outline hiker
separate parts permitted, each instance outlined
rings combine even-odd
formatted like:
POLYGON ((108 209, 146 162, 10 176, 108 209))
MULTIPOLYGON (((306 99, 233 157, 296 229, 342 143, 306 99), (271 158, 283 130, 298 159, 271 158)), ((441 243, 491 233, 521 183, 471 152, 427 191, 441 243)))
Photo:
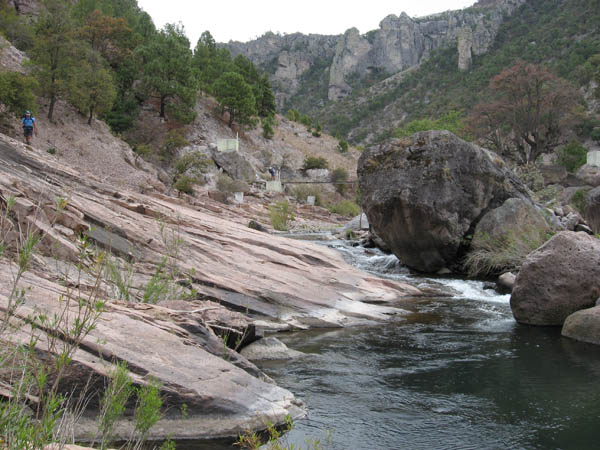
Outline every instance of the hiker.
POLYGON ((271 167, 268 169, 271 176, 271 179, 272 181, 275 180, 275 169, 272 167, 271 167))
POLYGON ((31 111, 27 110, 21 120, 24 132, 24 136, 25 138, 26 144, 30 144, 33 133, 37 134, 37 129, 35 119, 32 114, 31 111))

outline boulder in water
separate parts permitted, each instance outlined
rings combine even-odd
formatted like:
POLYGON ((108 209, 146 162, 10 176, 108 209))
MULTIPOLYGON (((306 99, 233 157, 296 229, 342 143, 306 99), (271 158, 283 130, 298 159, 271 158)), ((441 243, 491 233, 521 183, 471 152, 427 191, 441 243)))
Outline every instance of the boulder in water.
POLYGON ((596 306, 588 309, 578 311, 568 316, 564 323, 562 330, 562 335, 579 341, 600 345, 600 306, 596 306))
POLYGON ((600 241, 585 233, 564 231, 557 234, 542 246, 528 256, 516 279, 510 302, 513 314, 517 321, 524 324, 548 326, 561 326, 569 315, 579 310, 592 307, 600 294, 600 241))
POLYGON ((500 206, 508 199, 514 197, 529 201, 527 188, 506 169, 501 158, 489 151, 464 141, 447 131, 431 131, 418 133, 408 138, 391 140, 378 147, 371 148, 364 152, 359 161, 358 174, 363 206, 373 230, 388 244, 399 259, 410 267, 423 272, 436 272, 446 267, 459 268, 468 238, 481 218, 489 211, 500 206))

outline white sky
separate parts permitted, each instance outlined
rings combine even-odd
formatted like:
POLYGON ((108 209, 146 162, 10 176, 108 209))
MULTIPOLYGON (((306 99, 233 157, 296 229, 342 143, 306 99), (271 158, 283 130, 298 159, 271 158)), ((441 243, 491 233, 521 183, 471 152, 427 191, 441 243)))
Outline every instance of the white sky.
POLYGON ((206 1, 192 0, 138 0, 138 5, 151 16, 158 29, 166 23, 182 22, 193 49, 202 31, 209 30, 217 42, 227 42, 232 39, 244 42, 257 38, 268 31, 291 34, 295 32, 334 35, 341 34, 351 27, 356 27, 362 33, 377 29, 381 20, 389 14, 399 15, 403 11, 413 18, 445 11, 464 8, 474 4, 475 0, 344 0, 210 0, 206 1))

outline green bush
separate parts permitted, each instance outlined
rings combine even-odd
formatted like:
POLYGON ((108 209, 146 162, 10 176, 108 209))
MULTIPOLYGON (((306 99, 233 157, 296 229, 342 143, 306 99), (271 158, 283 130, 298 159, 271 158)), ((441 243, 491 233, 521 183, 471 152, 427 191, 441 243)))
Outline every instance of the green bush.
POLYGON ((165 136, 161 150, 161 155, 165 160, 169 160, 176 154, 177 150, 189 144, 184 135, 184 131, 181 127, 170 131, 165 136))
POLYGON ((332 206, 329 209, 330 212, 344 216, 353 217, 358 215, 361 213, 361 209, 359 205, 350 200, 343 200, 332 206))
POLYGON ((177 191, 186 193, 187 194, 193 194, 193 186, 195 183, 195 179, 186 175, 182 175, 176 181, 173 186, 177 191))
POLYGON ((213 161, 204 155, 199 152, 192 152, 184 155, 176 160, 174 166, 177 174, 182 174, 189 170, 192 170, 199 173, 205 173, 207 169, 214 165, 213 161))
POLYGON ((576 172, 580 167, 586 163, 587 151, 578 141, 571 141, 570 143, 558 151, 558 163, 566 168, 571 173, 576 172))
POLYGON ((275 122, 273 116, 271 115, 262 119, 261 124, 262 122, 263 133, 262 133, 264 138, 267 139, 271 140, 274 136, 274 131, 273 127, 275 122))
MULTIPOLYGON (((331 181, 334 183, 339 183, 346 182, 348 178, 348 173, 346 169, 342 167, 339 167, 334 170, 331 175, 331 181)), ((335 191, 342 195, 346 192, 347 186, 346 184, 335 184, 335 191)))
POLYGON ((398 138, 404 137, 408 137, 418 132, 434 130, 447 130, 460 137, 466 139, 468 138, 465 125, 461 113, 456 111, 451 111, 436 119, 427 118, 418 120, 414 120, 408 123, 404 127, 394 130, 394 136, 398 138))
POLYGON ((329 165, 328 161, 323 157, 318 157, 310 156, 305 158, 302 168, 303 170, 318 169, 328 169, 329 165))
POLYGON ((339 152, 344 154, 348 152, 349 146, 348 141, 347 143, 344 139, 340 139, 338 143, 338 147, 337 148, 339 152))
POLYGON ((293 208, 287 200, 283 200, 276 203, 270 206, 269 208, 271 223, 274 229, 280 231, 288 231, 289 227, 289 222, 294 220, 293 208))
POLYGON ((574 206, 583 216, 587 207, 587 201, 586 196, 587 190, 581 189, 575 192, 571 199, 570 204, 574 206))
POLYGON ((594 128, 592 132, 590 137, 595 141, 599 143, 600 143, 600 127, 598 128, 594 128))
POLYGON ((25 110, 32 110, 36 102, 36 98, 34 92, 38 85, 36 80, 32 77, 15 72, 0 72, 0 102, 4 103, 10 112, 17 116, 21 116, 25 110))

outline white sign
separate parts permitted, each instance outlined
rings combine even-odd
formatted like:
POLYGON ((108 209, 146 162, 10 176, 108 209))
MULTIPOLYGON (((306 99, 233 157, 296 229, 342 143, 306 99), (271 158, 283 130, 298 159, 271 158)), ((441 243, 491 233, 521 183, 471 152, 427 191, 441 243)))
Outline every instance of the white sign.
POLYGON ((242 192, 235 192, 234 195, 234 202, 240 204, 242 204, 244 200, 244 193, 242 192))
POLYGON ((217 148, 219 152, 231 152, 238 151, 239 149, 239 143, 238 139, 218 139, 217 142, 217 148))
POLYGON ((592 151, 587 153, 587 165, 596 167, 600 167, 600 151, 592 151))
POLYGON ((315 204, 316 199, 315 196, 308 196, 307 199, 307 204, 314 206, 315 204))

